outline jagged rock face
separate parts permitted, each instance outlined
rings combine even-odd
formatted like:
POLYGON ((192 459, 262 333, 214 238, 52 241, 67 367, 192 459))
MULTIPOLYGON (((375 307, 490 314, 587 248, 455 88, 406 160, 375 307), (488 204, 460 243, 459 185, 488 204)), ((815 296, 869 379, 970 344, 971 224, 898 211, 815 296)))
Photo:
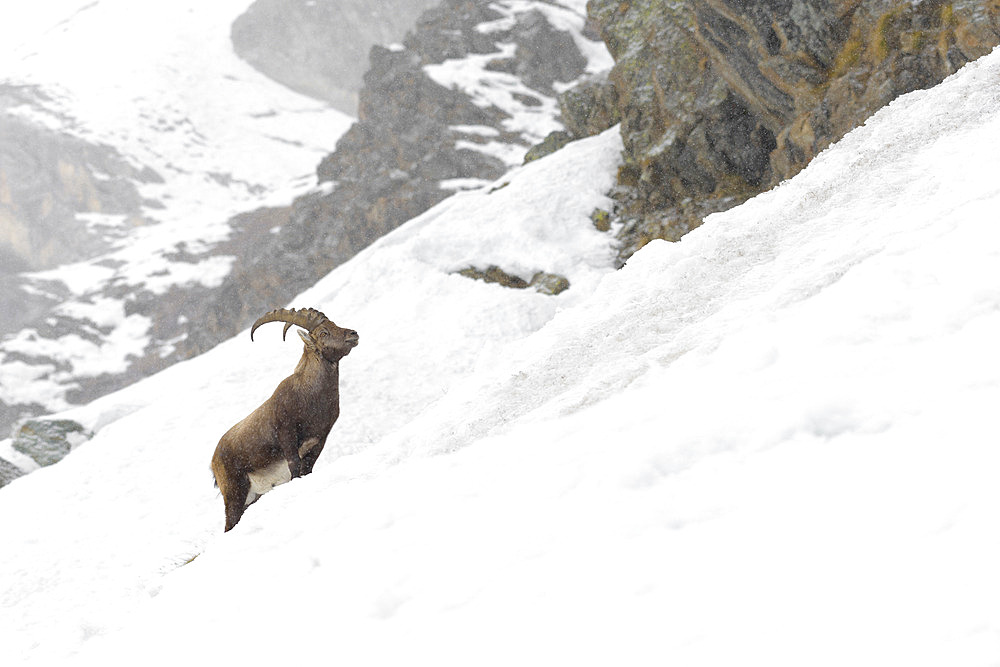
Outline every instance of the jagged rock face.
MULTIPOLYGON (((443 71, 459 59, 481 58, 485 74, 497 77, 498 87, 509 86, 512 104, 528 111, 551 108, 551 117, 558 116, 557 86, 583 76, 587 63, 570 35, 553 27, 544 14, 526 3, 482 0, 446 0, 423 14, 400 46, 373 46, 359 99, 358 119, 316 171, 323 186, 319 192, 299 198, 281 214, 280 231, 260 239, 253 255, 239 258, 228 281, 208 298, 199 301, 189 316, 200 325, 181 346, 182 355, 198 353, 249 324, 264 311, 281 305, 368 245, 463 187, 484 185, 522 162, 525 152, 547 134, 516 124, 509 111, 478 98, 471 92, 430 75, 428 67, 441 66, 443 71)), ((551 120, 552 130, 562 126, 551 120)))
POLYGON ((588 8, 601 27, 604 39, 616 63, 609 76, 619 110, 625 155, 619 174, 622 229, 622 261, 651 238, 677 239, 707 213, 726 208, 771 176, 767 157, 774 144, 774 134, 758 119, 713 66, 699 40, 695 14, 689 4, 648 0, 627 3, 592 1, 588 8))
POLYGON ((878 109, 904 93, 933 86, 966 63, 988 53, 998 42, 1000 7, 994 2, 948 2, 932 0, 917 3, 883 0, 852 2, 769 0, 744 5, 719 0, 707 0, 697 5, 698 34, 721 75, 777 135, 777 149, 771 160, 778 179, 791 177, 821 150, 850 131, 878 109))
POLYGON ((376 44, 386 45, 400 40, 424 10, 437 4, 438 0, 256 0, 232 26, 231 39, 238 55, 264 74, 296 91, 328 101, 337 108, 353 115, 357 105, 357 91, 361 88, 369 48, 376 44))
POLYGON ((1000 7, 992 0, 911 3, 888 0, 700 0, 688 4, 660 0, 591 0, 588 7, 617 63, 608 78, 617 96, 626 153, 619 180, 622 261, 651 238, 678 239, 710 212, 731 207, 801 170, 811 158, 900 94, 934 85, 966 63, 987 53, 998 41, 1000 7))

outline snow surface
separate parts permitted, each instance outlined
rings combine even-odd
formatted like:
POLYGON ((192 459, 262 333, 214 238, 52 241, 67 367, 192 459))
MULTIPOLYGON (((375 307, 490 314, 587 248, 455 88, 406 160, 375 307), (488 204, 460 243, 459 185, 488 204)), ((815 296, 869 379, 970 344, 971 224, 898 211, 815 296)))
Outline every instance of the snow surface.
POLYGON ((996 665, 1000 659, 1000 559, 997 398, 1000 393, 1000 230, 995 148, 1000 140, 1000 50, 929 90, 908 95, 885 108, 783 185, 708 221, 678 243, 653 242, 613 272, 608 237, 595 231, 587 218, 613 181, 621 144, 614 129, 510 172, 501 190, 458 193, 370 247, 295 300, 295 306, 314 306, 361 333, 361 345, 342 362, 342 415, 313 474, 277 488, 251 507, 235 530, 223 535, 222 501, 212 487, 207 463, 219 435, 258 404, 296 362, 298 344, 281 344, 276 327, 251 344, 247 335, 68 414, 98 434, 62 461, 0 489, 0 638, 5 664, 73 659, 73 664, 187 664, 291 662, 352 664, 996 665), (562 272, 573 286, 557 298, 476 282, 451 273, 468 265, 562 272))

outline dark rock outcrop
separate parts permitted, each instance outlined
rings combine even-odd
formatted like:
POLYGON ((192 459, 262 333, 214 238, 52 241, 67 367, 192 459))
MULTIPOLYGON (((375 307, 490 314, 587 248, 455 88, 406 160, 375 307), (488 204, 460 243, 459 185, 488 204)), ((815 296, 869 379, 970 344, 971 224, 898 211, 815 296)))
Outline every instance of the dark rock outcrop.
POLYGON ((998 42, 1000 6, 989 0, 902 2, 890 0, 699 0, 688 4, 660 0, 591 0, 589 7, 616 62, 609 77, 617 107, 622 123, 626 159, 619 175, 618 206, 622 261, 651 238, 678 239, 711 212, 728 208, 800 171, 814 156, 900 94, 934 85, 966 63, 988 53, 998 42))

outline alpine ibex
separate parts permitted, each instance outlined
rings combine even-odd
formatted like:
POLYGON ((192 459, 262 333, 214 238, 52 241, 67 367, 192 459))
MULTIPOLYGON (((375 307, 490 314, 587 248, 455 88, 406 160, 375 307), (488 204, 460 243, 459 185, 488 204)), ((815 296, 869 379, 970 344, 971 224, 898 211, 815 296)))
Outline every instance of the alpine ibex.
POLYGON ((252 326, 250 335, 264 323, 278 321, 286 323, 282 333, 283 339, 293 324, 308 330, 298 332, 305 344, 302 356, 292 374, 280 383, 270 398, 221 437, 212 459, 211 468, 224 500, 226 520, 225 532, 237 524, 246 508, 273 487, 310 473, 325 444, 328 434, 339 415, 339 361, 358 345, 358 332, 337 326, 322 313, 311 309, 276 309, 260 317, 252 326))

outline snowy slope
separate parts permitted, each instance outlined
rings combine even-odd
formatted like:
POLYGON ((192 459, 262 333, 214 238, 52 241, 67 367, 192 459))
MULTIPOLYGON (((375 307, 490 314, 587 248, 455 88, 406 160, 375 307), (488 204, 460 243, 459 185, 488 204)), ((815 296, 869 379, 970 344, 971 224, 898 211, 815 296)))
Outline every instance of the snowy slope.
POLYGON ((907 95, 880 112, 787 183, 707 222, 676 244, 654 242, 613 273, 607 241, 586 219, 612 181, 621 144, 612 130, 512 172, 504 189, 460 193, 386 237, 295 300, 361 332, 361 345, 342 363, 342 417, 314 474, 276 489, 250 508, 234 532, 222 535, 222 502, 212 488, 207 463, 218 435, 262 400, 294 363, 298 345, 279 343, 276 328, 252 345, 246 336, 69 414, 99 433, 65 460, 1 489, 0 636, 6 664, 73 656, 79 664, 305 661, 309 663, 388 664, 990 665, 1000 659, 1000 534, 995 530, 1000 452, 993 411, 1000 388, 995 342, 1000 336, 1000 187, 993 168, 1000 131, 1000 52, 994 52, 932 90, 907 95), (470 264, 566 273, 574 287, 556 298, 482 284, 449 273, 470 264))
MULTIPOLYGON (((315 164, 332 149, 352 119, 320 102, 298 95, 259 74, 234 54, 229 38, 230 25, 252 0, 221 0, 208 3, 194 0, 47 0, 17 7, 0 20, 0 83, 40 90, 35 103, 9 110, 31 121, 91 143, 113 147, 138 170, 152 170, 158 178, 137 185, 144 202, 142 227, 130 227, 124 216, 88 214, 80 222, 105 229, 114 249, 95 258, 32 275, 34 288, 44 293, 71 293, 52 314, 91 322, 85 334, 48 339, 30 328, 0 344, 0 398, 11 404, 35 402, 50 410, 64 409, 75 378, 123 371, 130 356, 140 356, 151 342, 148 317, 128 313, 120 295, 145 290, 158 296, 176 285, 217 285, 229 271, 232 257, 204 254, 230 234, 229 220, 234 214, 269 204, 284 204, 315 185, 315 164), (22 352, 47 356, 53 363, 30 365, 17 360, 22 352), (53 290, 51 280, 63 286, 53 290)), ((170 343, 156 342, 164 355, 171 350, 170 343)))

